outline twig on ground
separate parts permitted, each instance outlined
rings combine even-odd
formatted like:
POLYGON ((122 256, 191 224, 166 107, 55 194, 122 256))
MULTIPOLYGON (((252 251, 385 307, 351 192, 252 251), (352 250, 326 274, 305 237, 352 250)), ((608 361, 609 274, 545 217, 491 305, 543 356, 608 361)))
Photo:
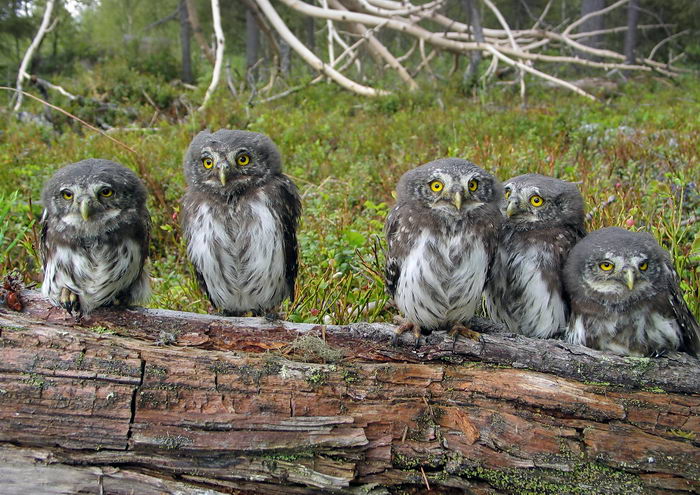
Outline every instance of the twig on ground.
POLYGON ((599 211, 601 211, 611 204, 617 200, 616 195, 611 195, 603 202, 594 206, 594 207, 589 210, 585 217, 585 222, 590 222, 599 211))

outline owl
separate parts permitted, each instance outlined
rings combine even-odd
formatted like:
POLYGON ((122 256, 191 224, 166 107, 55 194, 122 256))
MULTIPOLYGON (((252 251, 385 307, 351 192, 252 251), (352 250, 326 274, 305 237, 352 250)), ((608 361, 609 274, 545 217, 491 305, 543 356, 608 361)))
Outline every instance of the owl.
POLYGON ((147 192, 143 183, 131 170, 117 163, 102 159, 88 159, 62 167, 46 183, 42 192, 42 201, 45 209, 41 218, 41 236, 40 240, 44 272, 42 292, 53 304, 62 306, 70 313, 87 314, 96 308, 115 304, 130 305, 144 302, 150 294, 149 276, 144 267, 148 254, 150 234, 150 217, 146 206, 147 192))
POLYGON ((460 159, 451 158, 436 160, 406 172, 399 181, 397 188, 397 201, 386 219, 385 230, 388 246, 385 276, 388 290, 398 308, 405 316, 405 322, 397 328, 394 343, 404 331, 413 331, 418 345, 420 335, 438 329, 461 332, 482 302, 482 295, 496 247, 498 229, 502 219, 498 204, 502 197, 502 188, 496 178, 471 162, 460 159))
POLYGON ((571 296, 571 316, 566 335, 569 342, 619 354, 637 356, 660 355, 669 350, 679 350, 697 356, 700 349, 700 327, 683 299, 670 257, 649 233, 631 232, 620 228, 613 227, 597 230, 584 237, 571 251, 564 269, 565 288, 571 296))
POLYGON ((497 251, 494 259, 492 275, 487 286, 487 309, 491 318, 503 324, 509 331, 539 338, 550 338, 565 331, 569 311, 567 299, 563 289, 562 272, 567 255, 576 242, 585 235, 583 199, 575 184, 538 174, 525 174, 504 182, 505 208, 506 218, 501 226, 497 251))
POLYGON ((200 285, 214 306, 225 315, 238 316, 251 312, 255 315, 273 316, 278 305, 287 297, 293 300, 295 280, 298 268, 298 250, 296 232, 301 210, 300 198, 295 184, 283 173, 280 153, 271 139, 261 133, 223 129, 216 132, 202 131, 193 139, 185 156, 184 167, 187 189, 182 202, 182 225, 187 244, 187 253, 194 266, 200 285))

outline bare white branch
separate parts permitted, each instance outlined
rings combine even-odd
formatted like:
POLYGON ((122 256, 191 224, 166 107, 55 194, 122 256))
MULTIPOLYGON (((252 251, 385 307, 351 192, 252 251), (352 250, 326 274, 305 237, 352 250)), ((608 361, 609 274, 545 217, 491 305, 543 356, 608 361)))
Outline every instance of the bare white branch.
POLYGON ((272 26, 290 47, 312 67, 318 71, 329 77, 342 87, 359 94, 367 96, 376 96, 390 94, 386 91, 362 85, 353 81, 326 64, 308 49, 289 29, 269 1, 270 0, 256 0, 262 11, 272 26))
POLYGON ((652 60, 657 50, 665 44, 673 40, 674 39, 690 33, 690 30, 686 29, 686 30, 676 33, 666 38, 655 45, 647 58, 650 60, 652 60))
MULTIPOLYGON (((595 32, 571 33, 588 19, 605 14, 625 4, 630 0, 619 0, 607 7, 572 21, 566 18, 559 26, 548 28, 545 19, 553 3, 549 1, 531 29, 515 30, 511 28, 493 0, 482 0, 498 21, 501 29, 484 28, 482 42, 476 42, 471 26, 455 20, 438 11, 447 0, 433 0, 420 4, 407 0, 318 0, 321 7, 299 0, 278 0, 296 12, 326 21, 329 29, 329 50, 331 63, 325 64, 298 41, 293 47, 313 68, 347 88, 362 94, 379 94, 383 92, 357 84, 342 74, 348 63, 346 57, 342 68, 338 68, 334 52, 336 43, 343 48, 350 60, 357 60, 358 54, 340 35, 335 28, 335 22, 350 26, 349 32, 368 39, 364 46, 375 59, 383 59, 387 67, 391 68, 412 88, 418 87, 412 76, 425 69, 434 77, 440 77, 430 66, 430 60, 447 50, 457 57, 473 51, 481 51, 491 56, 491 65, 482 78, 487 80, 494 74, 499 62, 509 64, 518 71, 518 79, 523 97, 525 92, 524 73, 528 73, 589 98, 593 97, 577 86, 533 68, 535 62, 570 64, 598 69, 653 72, 672 77, 689 70, 652 60, 659 47, 653 49, 649 58, 639 60, 634 64, 624 64, 625 57, 619 52, 585 46, 579 41, 596 34, 620 32, 627 28, 612 28, 595 32), (395 57, 370 31, 381 28, 387 28, 413 40, 411 47, 403 56, 395 57), (585 58, 565 54, 569 47, 580 53, 590 54, 597 58, 585 58), (418 46, 420 57, 411 57, 418 46), (428 50, 425 45, 432 45, 433 51, 428 50)), ((281 37, 293 36, 281 20, 274 28, 281 37)), ((260 5, 268 6, 267 17, 275 14, 269 0, 254 0, 260 5)), ((664 26, 658 24, 640 27, 647 30, 664 26)), ((662 46, 679 34, 659 44, 662 46)))
MULTIPOLYGON (((489 0, 483 0, 484 2, 494 14, 499 22, 506 32, 511 45, 514 50, 520 51, 520 49, 514 38, 509 26, 505 19, 495 5, 489 0)), ((522 68, 518 72, 518 82, 519 80, 521 98, 525 98, 525 89, 524 74, 522 68)), ((520 64, 523 64, 522 60, 519 60, 520 64)))
POLYGON ((568 82, 539 71, 522 63, 507 57, 491 46, 486 45, 486 49, 496 57, 507 64, 518 67, 539 77, 571 90, 580 95, 595 101, 597 99, 592 95, 584 91, 572 84, 568 82))
POLYGON ((591 12, 583 16, 576 21, 570 24, 562 33, 564 36, 568 36, 573 30, 590 19, 604 14, 613 10, 627 3, 630 0, 619 0, 619 1, 607 7, 597 11, 591 12))
POLYGON ((48 29, 51 16, 55 4, 55 0, 48 0, 46 4, 46 8, 38 31, 27 50, 23 58, 19 68, 16 84, 16 101, 12 111, 16 112, 19 111, 23 100, 22 87, 23 89, 23 80, 29 76, 26 71, 29 64, 35 51, 41 42, 48 29))
POLYGON ((214 27, 216 43, 215 62, 213 70, 211 82, 205 94, 204 100, 198 110, 199 112, 203 111, 216 88, 217 88, 220 77, 223 60, 225 41, 224 34, 222 29, 219 2, 218 0, 211 0, 212 16, 214 27))

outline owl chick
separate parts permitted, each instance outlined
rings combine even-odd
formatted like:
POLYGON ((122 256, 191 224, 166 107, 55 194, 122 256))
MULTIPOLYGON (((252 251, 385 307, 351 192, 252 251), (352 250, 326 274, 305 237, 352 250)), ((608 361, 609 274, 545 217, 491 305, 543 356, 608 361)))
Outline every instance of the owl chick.
POLYGON ((565 337, 569 342, 624 355, 659 355, 669 350, 680 350, 697 356, 700 349, 700 327, 682 297, 677 276, 668 254, 649 233, 631 232, 620 228, 612 227, 592 232, 578 243, 571 251, 564 270, 565 287, 571 298, 571 316, 565 337))
POLYGON ((500 229, 498 247, 494 260, 492 275, 487 286, 487 307, 490 317, 502 323, 512 332, 539 338, 550 338, 565 330, 569 311, 567 299, 563 290, 562 270, 569 251, 585 234, 584 221, 584 208, 582 196, 574 184, 538 174, 526 174, 507 180, 504 185, 506 219, 500 229))
POLYGON ((112 161, 100 159, 88 159, 62 167, 46 183, 42 192, 42 201, 45 208, 41 220, 41 248, 44 271, 42 291, 54 304, 62 306, 70 313, 87 314, 97 307, 115 304, 127 305, 144 302, 150 294, 149 278, 144 266, 148 253, 150 233, 150 217, 146 205, 147 191, 141 180, 129 169, 112 161))
POLYGON ((293 300, 298 254, 296 232, 301 209, 300 198, 295 184, 281 172, 281 156, 275 144, 265 135, 247 131, 222 129, 214 133, 203 131, 194 138, 185 156, 184 170, 188 188, 183 198, 182 219, 188 255, 195 268, 200 285, 216 308, 225 314, 235 316, 251 312, 256 315, 272 315, 279 304, 287 297, 293 300))
POLYGON ((386 273, 387 288, 399 310, 405 315, 405 323, 398 327, 395 340, 405 331, 413 331, 417 342, 421 333, 439 329, 461 332, 481 302, 484 287, 495 250, 498 230, 502 217, 497 205, 502 197, 502 186, 493 176, 469 161, 451 158, 436 160, 406 172, 397 185, 397 201, 386 219, 385 230, 388 246, 386 273))

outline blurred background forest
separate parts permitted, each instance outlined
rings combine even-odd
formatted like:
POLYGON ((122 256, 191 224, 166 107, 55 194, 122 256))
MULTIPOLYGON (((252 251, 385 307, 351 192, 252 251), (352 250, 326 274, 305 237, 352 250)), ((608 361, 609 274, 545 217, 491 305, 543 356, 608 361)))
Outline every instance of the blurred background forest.
POLYGON ((179 200, 185 187, 180 162, 190 140, 201 128, 242 128, 269 134, 282 150, 286 169, 302 190, 304 209, 300 234, 302 264, 295 302, 285 306, 289 318, 296 321, 333 322, 388 320, 391 315, 383 285, 383 224, 397 179, 406 170, 441 156, 469 158, 503 179, 533 171, 579 182, 589 210, 588 229, 614 225, 651 231, 674 256, 686 298, 697 317, 700 310, 700 196, 698 192, 700 143, 700 2, 696 0, 462 0, 398 2, 389 0, 319 0, 315 3, 260 0, 0 0, 0 77, 5 88, 18 86, 72 115, 25 97, 19 106, 13 90, 0 91, 0 269, 17 270, 28 285, 41 281, 41 265, 37 250, 39 195, 43 182, 60 166, 89 157, 111 158, 136 170, 148 184, 154 229, 151 250, 151 272, 155 279, 152 306, 203 312, 209 307, 197 288, 179 234, 179 200), (44 20, 48 28, 21 75, 19 69, 44 20), (340 11, 351 16, 352 23, 331 18, 340 11), (89 130, 78 118, 103 132, 89 130))

